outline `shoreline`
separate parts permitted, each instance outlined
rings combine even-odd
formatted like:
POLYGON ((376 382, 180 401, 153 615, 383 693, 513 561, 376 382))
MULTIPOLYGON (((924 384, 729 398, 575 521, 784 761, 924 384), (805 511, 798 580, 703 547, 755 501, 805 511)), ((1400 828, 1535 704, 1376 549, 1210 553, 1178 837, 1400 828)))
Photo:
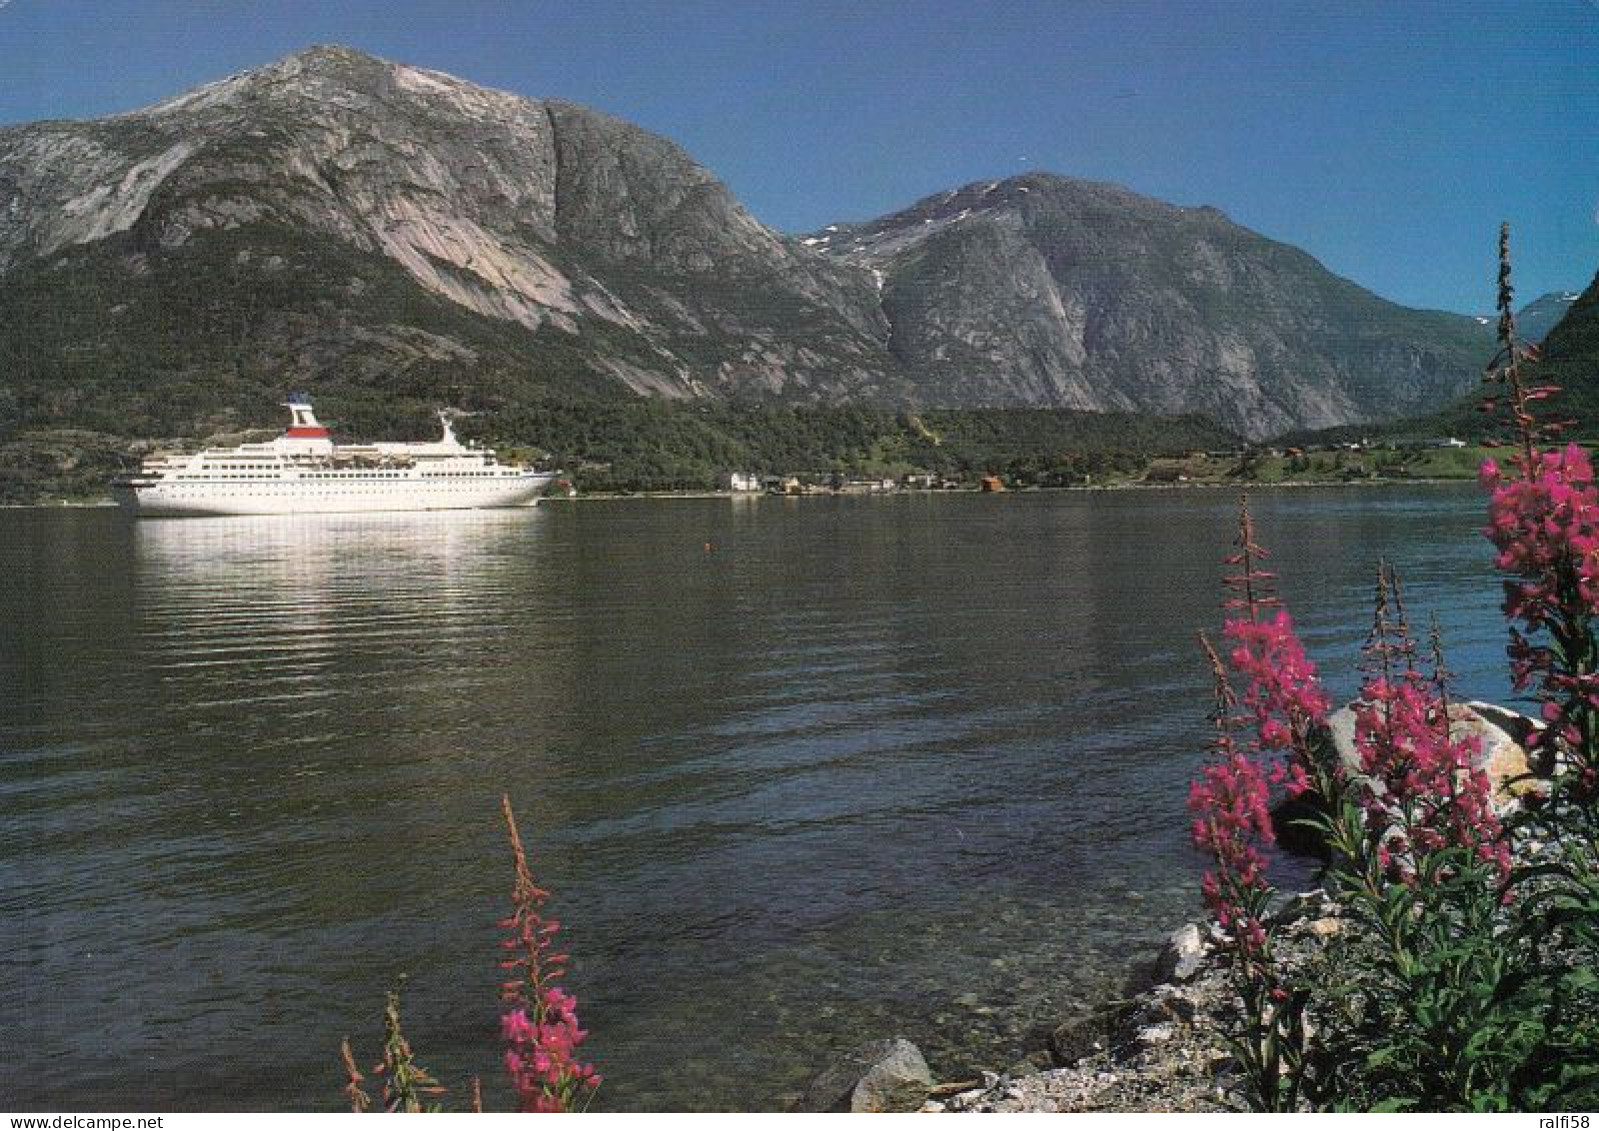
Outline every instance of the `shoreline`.
MULTIPOLYGON (((1003 1072, 982 1071, 980 1082, 931 1088, 922 1112, 1222 1112, 1238 1110, 1238 1068, 1228 1038, 1245 1020, 1230 970, 1233 961, 1227 933, 1210 913, 1173 930, 1158 953, 1139 964, 1118 995, 1102 999, 1052 1029, 1047 1045, 1003 1072)), ((1329 944, 1354 925, 1332 892, 1315 876, 1308 891, 1281 890, 1264 920, 1277 930, 1275 944, 1281 968, 1296 976, 1312 977, 1329 944)), ((1508 814, 1523 804, 1529 775, 1547 784, 1551 768, 1537 769, 1527 753, 1526 738, 1540 723, 1491 701, 1464 702, 1465 719, 1489 734, 1480 763, 1493 783, 1496 811, 1508 814)), ((1334 747, 1341 760, 1356 757, 1352 714, 1346 731, 1328 721, 1334 747)), ((1510 849, 1522 863, 1537 861, 1542 848, 1535 839, 1512 840, 1510 849)), ((1273 814, 1273 821, 1292 819, 1281 806, 1273 814)), ((1289 855, 1305 856, 1303 849, 1284 848, 1289 855)))
POLYGON ((1418 486, 1441 486, 1476 483, 1475 478, 1370 479, 1343 481, 1293 480, 1265 483, 1218 483, 1212 482, 1156 483, 1136 482, 1043 487, 1010 488, 1000 492, 985 492, 972 488, 948 490, 901 490, 890 492, 842 492, 820 491, 788 495, 721 491, 677 492, 633 492, 629 493, 587 492, 572 496, 541 498, 539 503, 553 502, 614 501, 634 499, 737 499, 866 498, 877 499, 909 496, 1022 495, 1065 493, 1104 493, 1126 491, 1242 490, 1246 491, 1288 489, 1361 489, 1418 486))
MULTIPOLYGON (((985 1071, 970 1084, 935 1086, 920 1110, 924 1112, 1101 1113, 1220 1113, 1237 1111, 1233 1057, 1227 1036, 1242 1020, 1232 981, 1227 937, 1211 918, 1201 918, 1178 927, 1123 992, 1056 1026, 1046 1047, 1004 1072, 985 1071), (1036 1065, 1047 1057, 1052 1066, 1036 1065)), ((1306 969, 1344 927, 1343 909, 1321 888, 1289 895, 1270 918, 1278 929, 1279 958, 1294 969, 1306 969)))
MULTIPOLYGON (((1475 484, 1474 477, 1433 477, 1429 478, 1378 478, 1341 481, 1301 480, 1226 483, 1208 482, 1161 483, 1137 482, 1014 488, 988 493, 971 487, 948 490, 898 490, 890 492, 846 492, 820 491, 790 495, 773 495, 762 492, 735 492, 723 490, 636 492, 584 492, 574 495, 549 495, 539 498, 536 505, 639 500, 662 501, 720 499, 774 499, 935 497, 955 495, 1032 495, 1036 494, 1191 491, 1244 491, 1327 489, 1368 489, 1406 487, 1428 487, 1475 484)), ((0 503, 0 510, 118 509, 116 502, 108 497, 13 503, 0 503)))

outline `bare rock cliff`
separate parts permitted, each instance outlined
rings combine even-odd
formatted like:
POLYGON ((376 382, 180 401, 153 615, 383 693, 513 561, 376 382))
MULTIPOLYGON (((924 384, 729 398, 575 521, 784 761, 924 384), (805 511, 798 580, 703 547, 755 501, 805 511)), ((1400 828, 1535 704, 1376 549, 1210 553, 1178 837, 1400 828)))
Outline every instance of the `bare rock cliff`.
POLYGON ((17 422, 165 434, 231 426, 288 383, 336 394, 356 417, 394 397, 463 399, 489 409, 546 397, 763 397, 805 402, 857 399, 923 407, 1040 406, 1206 414, 1250 436, 1427 410, 1473 382, 1488 332, 1470 320, 1400 309, 1328 273, 1306 255, 1241 229, 1213 210, 1177 208, 1112 187, 1040 175, 965 187, 864 225, 840 225, 799 240, 760 225, 720 182, 671 142, 584 106, 529 99, 338 47, 317 47, 132 113, 86 122, 43 122, 0 130, 0 398, 17 422))
POLYGON ((1250 436, 1413 414, 1446 402, 1475 385, 1488 339, 1482 327, 1467 317, 1403 309, 1333 275, 1308 255, 1239 227, 1213 208, 1184 208, 1145 198, 1116 186, 1037 174, 950 191, 864 225, 833 225, 805 241, 835 259, 867 267, 881 279, 893 353, 921 381, 924 397, 954 403, 1013 404, 1205 414, 1250 436))

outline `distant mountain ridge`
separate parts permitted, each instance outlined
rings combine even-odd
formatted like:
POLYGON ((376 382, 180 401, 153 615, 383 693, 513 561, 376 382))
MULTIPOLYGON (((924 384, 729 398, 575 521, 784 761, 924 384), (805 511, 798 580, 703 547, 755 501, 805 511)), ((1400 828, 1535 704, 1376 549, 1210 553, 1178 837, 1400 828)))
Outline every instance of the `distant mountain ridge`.
MULTIPOLYGON (((1539 406, 1544 416, 1568 419, 1573 422, 1572 433, 1590 439, 1599 435, 1599 273, 1582 292, 1568 301, 1562 297, 1563 317, 1543 335, 1532 381, 1556 385, 1560 391, 1539 406)), ((1518 321, 1518 331, 1524 339, 1531 337, 1518 321)))
MULTIPOLYGON (((1523 345, 1536 344, 1537 348, 1528 352, 1525 375, 1530 385, 1552 385, 1556 391, 1536 405, 1540 420, 1564 422, 1563 436, 1592 443, 1599 434, 1599 278, 1598 274, 1582 293, 1550 292, 1517 310, 1516 333, 1523 345), (1562 314, 1559 321, 1539 334, 1539 311, 1553 308, 1562 314)), ((1472 437, 1507 442, 1514 433, 1500 396, 1494 396, 1498 407, 1484 412, 1484 402, 1495 390, 1480 384, 1454 403, 1428 414, 1368 427, 1340 427, 1319 431, 1302 431, 1284 437, 1295 444, 1341 443, 1362 438, 1404 443, 1444 436, 1472 437)))
POLYGON ((1541 343, 1548 335, 1566 316, 1580 297, 1577 292, 1567 291, 1547 292, 1521 308, 1516 314, 1517 330, 1522 337, 1531 343, 1541 343))
POLYGON ((769 230, 676 145, 620 120, 567 102, 532 100, 337 47, 317 47, 130 113, 86 122, 42 122, 0 130, 0 431, 73 425, 133 436, 188 434, 263 423, 258 410, 291 383, 330 399, 356 432, 442 399, 489 412, 628 395, 821 403, 855 400, 915 407, 1040 406, 1208 416, 1249 436, 1428 409, 1457 395, 1475 381, 1489 334, 1470 319, 1397 307, 1328 272, 1307 255, 1233 225, 1215 209, 1181 209, 1110 186, 1037 174, 943 193, 886 218, 796 238, 769 230))
POLYGON ((1468 317, 1400 308, 1327 271, 1306 253, 1242 229, 1212 207, 1185 208, 1142 197, 1119 186, 1034 174, 1002 181, 982 182, 924 199, 907 210, 859 225, 834 224, 805 242, 842 262, 864 265, 881 279, 895 357, 938 395, 959 395, 1002 404, 1053 403, 1079 408, 1202 413, 1257 438, 1296 427, 1413 414, 1448 400, 1473 384, 1489 335, 1468 317))

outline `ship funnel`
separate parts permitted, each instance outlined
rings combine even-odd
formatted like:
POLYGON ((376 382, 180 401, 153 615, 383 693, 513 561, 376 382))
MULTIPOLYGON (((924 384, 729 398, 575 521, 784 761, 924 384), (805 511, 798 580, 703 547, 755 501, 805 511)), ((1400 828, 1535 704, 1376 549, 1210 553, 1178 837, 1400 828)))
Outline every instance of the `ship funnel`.
POLYGON ((444 446, 451 446, 458 447, 459 443, 453 428, 453 419, 458 413, 454 410, 447 408, 442 408, 435 411, 442 429, 442 435, 439 443, 444 446))
POLYGON ((291 412, 291 424, 284 435, 294 438, 324 439, 329 436, 328 430, 317 421, 307 394, 290 394, 284 405, 291 412))

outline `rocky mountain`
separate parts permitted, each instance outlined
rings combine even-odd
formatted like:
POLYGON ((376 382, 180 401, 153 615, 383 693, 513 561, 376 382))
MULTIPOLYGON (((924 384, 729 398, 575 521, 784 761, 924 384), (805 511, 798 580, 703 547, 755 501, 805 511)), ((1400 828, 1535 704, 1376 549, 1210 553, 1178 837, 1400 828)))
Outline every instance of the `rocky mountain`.
POLYGON ((880 281, 894 358, 915 375, 927 400, 1001 404, 1055 404, 1086 409, 1203 413, 1250 436, 1417 413, 1445 402, 1476 383, 1490 332, 1467 317, 1400 308, 1332 274, 1307 254, 1244 229, 1213 208, 1184 208, 1145 198, 1120 187, 1039 174, 969 186, 925 199, 907 210, 861 225, 832 225, 804 242, 840 261, 865 267, 880 281))
POLYGON ((340 48, 320 46, 136 112, 85 122, 43 122, 0 130, 0 441, 31 427, 85 428, 126 435, 188 435, 276 421, 271 406, 287 386, 308 386, 348 432, 374 431, 441 399, 493 413, 547 403, 646 396, 832 403, 850 399, 927 407, 1023 405, 1205 414, 1251 435, 1430 408, 1474 382, 1488 335, 1467 318, 1404 310, 1329 274, 1307 255, 1244 230, 1211 209, 1179 209, 1108 186, 1037 175, 949 192, 881 220, 791 239, 758 224, 722 184, 670 142, 609 116, 565 102, 531 100, 340 48))
POLYGON ((132 428, 224 427, 260 392, 300 384, 335 395, 347 417, 384 395, 456 396, 486 407, 527 396, 781 394, 793 399, 907 392, 884 344, 889 333, 867 274, 823 259, 757 223, 720 183, 667 140, 575 104, 533 101, 344 49, 319 47, 130 114, 88 122, 43 122, 0 132, 0 354, 17 418, 108 424, 133 413, 132 428))

